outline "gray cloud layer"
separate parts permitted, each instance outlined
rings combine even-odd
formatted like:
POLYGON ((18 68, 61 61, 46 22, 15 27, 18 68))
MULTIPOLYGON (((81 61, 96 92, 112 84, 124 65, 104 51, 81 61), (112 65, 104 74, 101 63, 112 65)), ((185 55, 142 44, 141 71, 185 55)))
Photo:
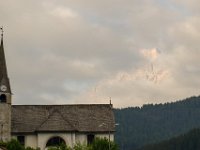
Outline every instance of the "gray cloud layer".
POLYGON ((8 0, 1 2, 0 9, 0 24, 4 26, 5 33, 4 40, 9 74, 14 95, 13 100, 13 104, 38 104, 79 103, 108 103, 111 96, 115 107, 134 106, 146 103, 154 103, 163 102, 180 99, 188 96, 199 95, 200 84, 198 78, 200 71, 200 62, 198 56, 200 56, 199 44, 200 34, 200 15, 198 1, 194 0, 189 1, 185 0, 171 0, 166 2, 161 0, 146 0, 142 1, 132 0, 103 0, 99 1, 89 0, 62 0, 58 1, 52 0, 43 0, 39 1, 27 0, 14 1, 8 0))

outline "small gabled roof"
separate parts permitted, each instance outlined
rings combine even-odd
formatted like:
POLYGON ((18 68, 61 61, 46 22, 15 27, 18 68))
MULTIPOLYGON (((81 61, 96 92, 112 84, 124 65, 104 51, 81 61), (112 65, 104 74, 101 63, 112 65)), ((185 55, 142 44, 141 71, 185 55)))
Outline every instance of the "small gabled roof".
POLYGON ((79 132, 111 132, 115 131, 115 122, 112 107, 110 104, 84 104, 80 105, 13 105, 12 108, 12 121, 11 119, 12 126, 11 130, 13 134, 23 133, 46 132, 72 132, 70 131, 79 132))
POLYGON ((57 131, 58 129, 64 131, 73 131, 77 129, 67 120, 62 115, 58 110, 56 110, 52 112, 44 122, 42 122, 42 124, 35 130, 40 131, 57 131))

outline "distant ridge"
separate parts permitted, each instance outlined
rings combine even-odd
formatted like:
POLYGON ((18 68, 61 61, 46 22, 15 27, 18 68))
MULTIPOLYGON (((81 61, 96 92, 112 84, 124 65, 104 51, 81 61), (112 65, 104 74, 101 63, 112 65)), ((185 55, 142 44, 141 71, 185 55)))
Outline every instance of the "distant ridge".
POLYGON ((189 132, 185 134, 183 134, 177 137, 172 138, 168 140, 153 144, 144 146, 143 148, 139 149, 140 150, 200 150, 200 129, 194 129, 189 132))
POLYGON ((121 150, 133 150, 141 147, 147 144, 155 143, 164 140, 169 139, 173 137, 187 132, 192 129, 196 128, 200 128, 200 96, 196 96, 174 102, 162 104, 150 104, 144 105, 140 108, 141 107, 132 107, 120 109, 114 109, 116 122, 120 124, 117 126, 116 139, 117 143, 121 146, 121 150))

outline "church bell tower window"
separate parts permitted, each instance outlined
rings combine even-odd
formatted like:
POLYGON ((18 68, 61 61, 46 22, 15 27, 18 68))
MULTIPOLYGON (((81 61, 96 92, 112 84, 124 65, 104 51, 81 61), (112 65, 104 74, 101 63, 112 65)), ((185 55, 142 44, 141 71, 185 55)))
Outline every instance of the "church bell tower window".
POLYGON ((5 94, 1 94, 0 97, 0 102, 2 103, 6 103, 7 101, 6 95, 5 94))

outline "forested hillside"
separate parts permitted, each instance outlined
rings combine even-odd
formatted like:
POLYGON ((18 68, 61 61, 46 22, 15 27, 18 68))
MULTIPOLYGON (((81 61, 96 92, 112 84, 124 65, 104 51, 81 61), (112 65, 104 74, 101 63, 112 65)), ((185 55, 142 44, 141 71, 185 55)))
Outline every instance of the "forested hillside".
POLYGON ((159 143, 156 144, 148 145, 138 150, 200 150, 200 129, 195 129, 185 134, 184 134, 174 138, 172 138, 169 140, 163 141, 159 143))
POLYGON ((193 97, 172 103, 160 104, 152 105, 154 104, 145 105, 141 108, 137 107, 133 107, 121 109, 114 109, 116 122, 120 124, 116 128, 117 131, 115 137, 117 142, 120 146, 122 150, 134 150, 139 148, 147 144, 159 142, 181 134, 187 132, 192 129, 200 127, 200 97, 193 97))

